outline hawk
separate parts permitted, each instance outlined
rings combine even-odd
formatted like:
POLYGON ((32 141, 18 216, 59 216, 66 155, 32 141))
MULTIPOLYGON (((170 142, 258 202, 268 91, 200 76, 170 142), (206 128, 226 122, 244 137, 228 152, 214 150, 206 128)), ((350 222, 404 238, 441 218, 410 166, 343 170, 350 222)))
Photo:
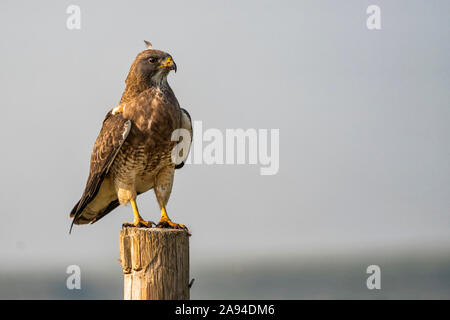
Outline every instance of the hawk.
POLYGON ((181 108, 166 78, 171 70, 177 71, 177 67, 171 55, 167 53, 153 48, 149 42, 145 41, 147 48, 138 54, 131 67, 125 82, 126 86, 119 104, 108 112, 95 142, 90 161, 90 170, 85 189, 80 199, 69 214, 72 219, 71 230, 74 224, 80 225, 96 222, 120 205, 131 204, 135 220, 123 226, 150 227, 155 223, 142 219, 136 203, 137 196, 153 188, 161 211, 161 218, 157 226, 161 227, 186 229, 185 225, 172 222, 165 209, 172 189, 175 169, 183 166, 184 162, 173 161, 172 152, 184 136, 177 141, 173 141, 173 133, 178 129, 185 129, 190 135, 187 151, 183 151, 182 160, 186 159, 192 139, 192 122, 188 112, 181 108))

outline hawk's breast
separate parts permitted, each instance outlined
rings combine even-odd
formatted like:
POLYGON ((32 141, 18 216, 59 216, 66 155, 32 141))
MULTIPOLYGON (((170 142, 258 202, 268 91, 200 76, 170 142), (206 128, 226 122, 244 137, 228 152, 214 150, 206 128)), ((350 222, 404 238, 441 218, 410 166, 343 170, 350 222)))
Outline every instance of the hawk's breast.
POLYGON ((124 112, 124 116, 132 121, 132 128, 126 140, 120 149, 111 168, 111 172, 116 189, 121 188, 126 188, 133 192, 142 193, 152 188, 157 173, 163 168, 169 166, 174 165, 171 160, 171 152, 177 142, 171 141, 172 134, 174 130, 180 128, 181 114, 181 110, 169 87, 170 92, 162 90, 149 90, 144 92, 131 103, 128 103, 124 112))

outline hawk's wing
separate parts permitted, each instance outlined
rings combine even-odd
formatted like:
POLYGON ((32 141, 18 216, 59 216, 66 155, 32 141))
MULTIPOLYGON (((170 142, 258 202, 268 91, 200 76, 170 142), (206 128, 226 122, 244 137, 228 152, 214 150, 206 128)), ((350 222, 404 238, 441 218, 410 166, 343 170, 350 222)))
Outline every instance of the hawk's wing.
MULTIPOLYGON (((90 170, 88 180, 85 189, 81 198, 72 210, 69 216, 73 218, 71 229, 74 223, 88 223, 85 221, 78 221, 83 220, 81 214, 86 207, 96 196, 104 179, 120 148, 126 139, 131 129, 131 121, 127 119, 123 118, 121 114, 112 115, 110 111, 105 118, 100 132, 95 142, 90 162, 90 170)), ((117 203, 110 211, 115 208, 118 204, 117 203)))
POLYGON ((190 115, 186 109, 181 108, 182 115, 181 120, 181 127, 184 129, 188 130, 190 134, 191 140, 189 143, 189 147, 187 151, 186 155, 184 155, 184 160, 179 164, 175 166, 175 169, 181 169, 184 165, 189 153, 192 142, 193 136, 193 132, 191 116, 190 115))

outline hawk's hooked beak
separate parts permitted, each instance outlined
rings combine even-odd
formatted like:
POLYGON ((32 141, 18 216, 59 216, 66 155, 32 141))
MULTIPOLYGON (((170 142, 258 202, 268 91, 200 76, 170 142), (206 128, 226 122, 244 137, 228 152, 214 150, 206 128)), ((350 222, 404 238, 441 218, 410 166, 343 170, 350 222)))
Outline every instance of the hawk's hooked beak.
POLYGON ((164 62, 160 64, 157 68, 166 68, 170 70, 174 70, 175 72, 177 71, 177 67, 175 63, 171 57, 168 57, 164 62))

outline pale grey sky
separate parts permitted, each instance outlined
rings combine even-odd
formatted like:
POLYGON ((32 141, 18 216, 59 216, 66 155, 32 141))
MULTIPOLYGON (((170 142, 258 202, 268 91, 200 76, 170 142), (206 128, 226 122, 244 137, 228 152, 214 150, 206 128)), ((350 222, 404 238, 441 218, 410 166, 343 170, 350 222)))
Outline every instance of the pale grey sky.
MULTIPOLYGON (((69 237, 69 212, 81 195, 87 177, 90 152, 106 112, 119 101, 128 70, 137 53, 144 48, 142 40, 150 40, 155 47, 170 53, 178 65, 178 73, 170 75, 169 81, 182 106, 188 109, 194 120, 201 120, 206 128, 280 128, 280 170, 276 176, 260 176, 258 165, 225 166, 190 165, 177 172, 168 212, 175 221, 186 224, 192 232, 191 255, 193 260, 222 254, 231 256, 291 252, 361 249, 365 247, 393 247, 426 244, 450 247, 450 142, 450 76, 449 1, 348 1, 120 1, 2 1, 0 5, 2 116, 2 138, 0 253, 2 266, 22 261, 30 265, 68 263, 104 263, 118 257, 118 233, 123 222, 131 219, 131 208, 119 208, 95 225, 75 228, 69 237), (377 3, 381 8, 382 30, 370 32, 366 27, 366 6, 377 3), (81 30, 69 31, 66 27, 66 7, 75 3, 81 7, 81 30)), ((151 220, 159 220, 159 211, 152 191, 138 199, 143 216, 151 220)))

